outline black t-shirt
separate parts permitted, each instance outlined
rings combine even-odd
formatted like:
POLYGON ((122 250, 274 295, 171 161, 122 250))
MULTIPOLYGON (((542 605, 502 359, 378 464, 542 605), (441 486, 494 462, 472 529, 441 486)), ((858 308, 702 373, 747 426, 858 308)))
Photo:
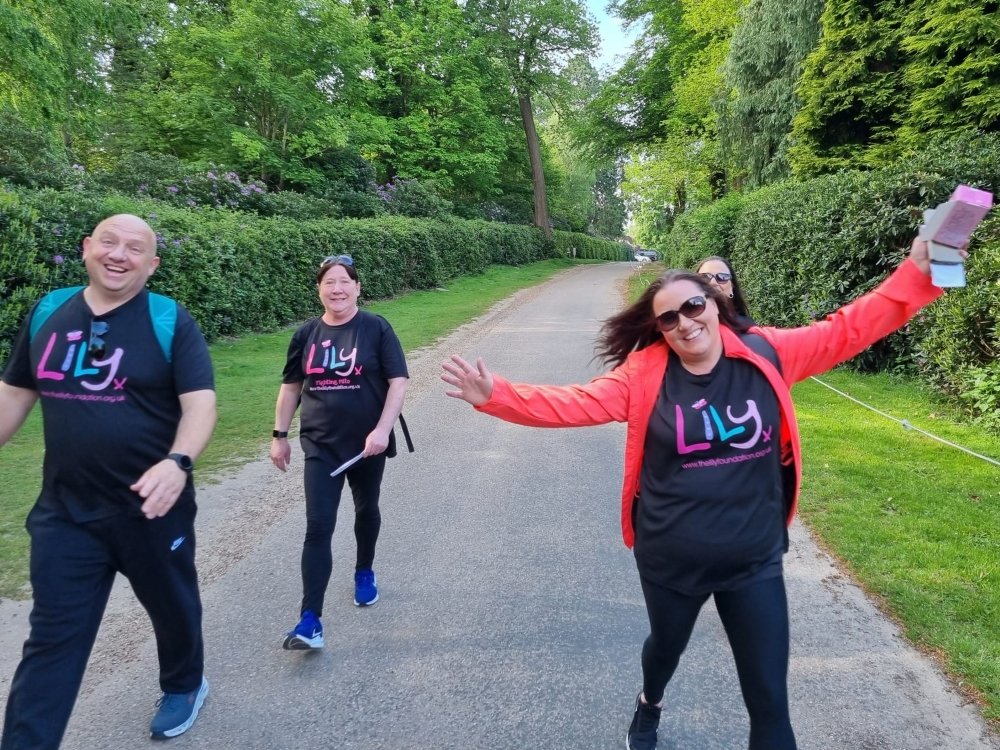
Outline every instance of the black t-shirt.
MULTIPOLYGON (((146 289, 137 296, 106 314, 94 317, 81 291, 56 310, 29 341, 28 318, 18 335, 2 379, 10 385, 38 391, 42 411, 45 447, 42 491, 38 502, 64 511, 78 523, 124 512, 140 514, 141 498, 129 488, 148 469, 166 457, 174 441, 181 412, 179 394, 214 388, 212 366, 205 340, 190 314, 179 305, 172 345, 172 363, 167 362, 153 329, 146 289), (91 326, 94 320, 106 322, 104 358, 97 360, 88 354, 91 326)), ((178 502, 194 501, 193 484, 191 480, 178 502)))
MULTIPOLYGON (((404 354, 400 343, 389 323, 380 316, 360 310, 351 320, 342 325, 330 326, 320 318, 313 318, 302 325, 292 336, 282 379, 285 384, 302 383, 300 426, 300 443, 307 458, 321 458, 335 467, 362 452, 367 436, 379 422, 386 400, 390 379, 408 376, 404 354)), ((393 455, 394 439, 391 432, 388 455, 393 455)))
POLYGON ((786 547, 785 515, 780 466, 780 418, 778 400, 763 374, 749 362, 722 357, 712 372, 699 376, 686 371, 672 351, 663 383, 647 432, 635 522, 635 554, 641 575, 688 596, 733 589, 780 574, 782 555, 786 547))

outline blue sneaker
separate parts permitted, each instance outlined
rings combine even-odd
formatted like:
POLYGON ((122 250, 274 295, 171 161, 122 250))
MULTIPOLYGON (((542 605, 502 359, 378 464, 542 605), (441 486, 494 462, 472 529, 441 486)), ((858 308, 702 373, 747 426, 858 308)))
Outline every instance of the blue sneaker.
POLYGON ((313 611, 307 610, 302 613, 299 623, 287 634, 283 643, 283 648, 287 650, 300 650, 319 649, 324 646, 323 629, 320 620, 313 611))
POLYGON ((164 740, 178 736, 188 730, 193 724, 197 717, 209 690, 208 681, 203 677, 200 687, 194 691, 187 693, 164 693, 157 703, 159 709, 151 722, 150 729, 150 737, 154 740, 164 740))
POLYGON ((378 601, 379 596, 374 572, 370 569, 363 569, 355 571, 355 589, 354 604, 357 606, 368 606, 372 605, 378 601))

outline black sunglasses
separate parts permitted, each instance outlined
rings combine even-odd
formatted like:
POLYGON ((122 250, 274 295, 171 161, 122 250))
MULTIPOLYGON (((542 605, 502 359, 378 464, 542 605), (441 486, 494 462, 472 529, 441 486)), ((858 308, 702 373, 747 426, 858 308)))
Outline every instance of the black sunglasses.
POLYGON ((354 266, 353 258, 349 255, 339 255, 335 256, 328 256, 320 263, 320 268, 335 264, 339 264, 347 266, 354 266))
POLYGON ((682 304, 678 310, 670 310, 662 313, 656 317, 657 327, 662 332, 668 332, 676 328, 679 323, 681 314, 687 318, 692 319, 703 313, 706 308, 706 299, 702 296, 697 296, 689 299, 682 304))
POLYGON ((719 284, 725 283, 731 281, 732 277, 732 273, 722 272, 716 273, 706 272, 699 274, 710 282, 714 279, 719 284))
POLYGON ((107 334, 110 326, 106 321, 98 320, 94 319, 91 324, 88 353, 92 359, 103 359, 106 353, 106 344, 103 337, 107 334))

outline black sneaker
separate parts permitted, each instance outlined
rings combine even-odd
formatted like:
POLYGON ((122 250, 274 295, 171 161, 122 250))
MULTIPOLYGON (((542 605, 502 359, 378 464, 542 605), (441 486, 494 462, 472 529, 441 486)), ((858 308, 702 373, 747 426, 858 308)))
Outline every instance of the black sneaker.
POLYGON ((642 702, 641 693, 637 696, 635 711, 626 738, 626 750, 655 750, 657 742, 657 730, 662 708, 642 702))

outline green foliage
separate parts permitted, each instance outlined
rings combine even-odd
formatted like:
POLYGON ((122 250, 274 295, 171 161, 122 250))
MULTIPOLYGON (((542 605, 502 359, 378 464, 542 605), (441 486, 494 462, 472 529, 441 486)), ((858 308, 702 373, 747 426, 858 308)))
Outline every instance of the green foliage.
POLYGON ((584 234, 559 231, 554 231, 553 236, 556 254, 565 258, 608 260, 618 261, 631 259, 631 250, 622 243, 595 238, 584 234))
POLYGON ((672 268, 693 269, 700 260, 711 255, 729 258, 735 242, 736 223, 739 218, 745 200, 743 194, 732 193, 707 207, 686 213, 679 217, 670 233, 661 246, 664 264, 672 268))
POLYGON ((753 188, 787 177, 790 171, 787 156, 792 120, 800 105, 794 89, 801 75, 803 59, 814 49, 820 34, 819 18, 823 7, 823 0, 752 0, 742 10, 740 23, 735 27, 724 67, 725 88, 730 92, 728 98, 720 102, 720 138, 726 163, 732 171, 731 180, 753 188))
POLYGON ((593 201, 588 223, 588 230, 599 237, 616 240, 622 236, 627 213, 625 203, 618 190, 623 177, 623 169, 619 164, 611 163, 610 165, 597 169, 593 189, 593 201))
POLYGON ((452 203, 441 196, 434 183, 412 179, 408 180, 395 178, 384 185, 376 187, 376 194, 384 202, 387 212, 394 215, 413 217, 444 217, 452 212, 452 203))
POLYGON ((997 50, 997 42, 1000 37, 1000 14, 995 0, 972 0, 960 4, 947 0, 919 0, 908 4, 902 26, 904 34, 900 45, 907 58, 902 74, 909 100, 899 137, 902 142, 918 146, 927 133, 952 132, 957 129, 976 128, 989 131, 1000 130, 1000 55, 997 50))
POLYGON ((728 180, 719 149, 716 102, 725 96, 721 69, 743 0, 672 0, 666 3, 631 0, 615 4, 616 13, 628 21, 646 20, 644 33, 636 43, 629 61, 610 81, 605 91, 589 109, 595 132, 617 130, 631 156, 622 187, 633 221, 633 234, 642 245, 659 247, 675 218, 693 206, 703 205, 724 194, 728 180), (610 118, 619 122, 611 129, 600 124, 610 118))
POLYGON ((973 417, 995 431, 1000 430, 1000 218, 994 217, 983 223, 976 233, 970 247, 970 256, 966 264, 967 286, 963 289, 949 291, 944 298, 924 310, 910 326, 918 340, 914 359, 917 366, 929 381, 940 390, 958 398, 973 417))
POLYGON ((901 70, 903 64, 901 20, 909 3, 902 0, 846 0, 826 3, 821 19, 823 31, 819 46, 807 58, 797 92, 803 104, 794 119, 792 133, 795 143, 788 151, 793 173, 806 177, 843 168, 886 163, 894 154, 891 145, 908 101, 901 70))
POLYGON ((71 167, 68 153, 55 130, 50 126, 42 124, 31 125, 24 120, 19 113, 7 106, 0 104, 0 178, 13 184, 29 187, 76 187, 80 181, 80 173, 71 167))
MULTIPOLYGON (((324 256, 346 252, 353 256, 362 279, 365 299, 387 298, 409 289, 433 288, 456 276, 480 273, 490 264, 521 265, 554 255, 556 251, 537 229, 492 222, 388 217, 378 219, 308 220, 262 216, 219 209, 185 210, 161 202, 123 197, 48 191, 0 192, 0 269, 3 273, 4 297, 0 313, 0 354, 5 354, 28 308, 49 288, 87 282, 79 253, 82 241, 100 220, 113 213, 134 213, 146 219, 154 229, 162 262, 150 282, 150 288, 178 299, 194 315, 208 339, 270 329, 307 317, 315 308, 313 296, 302 291, 313 288, 316 265, 324 256)), ((576 241, 595 254, 610 243, 573 235, 576 241)))

